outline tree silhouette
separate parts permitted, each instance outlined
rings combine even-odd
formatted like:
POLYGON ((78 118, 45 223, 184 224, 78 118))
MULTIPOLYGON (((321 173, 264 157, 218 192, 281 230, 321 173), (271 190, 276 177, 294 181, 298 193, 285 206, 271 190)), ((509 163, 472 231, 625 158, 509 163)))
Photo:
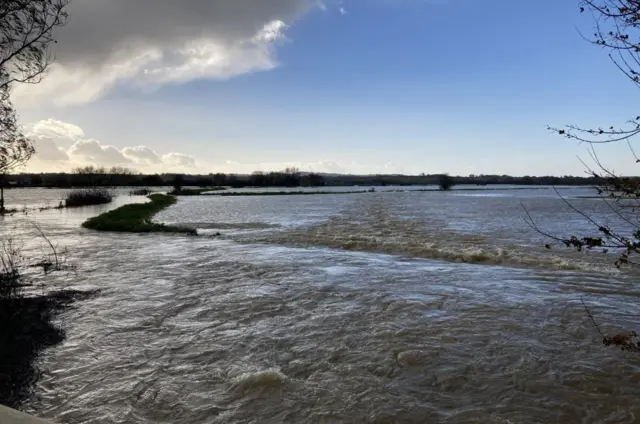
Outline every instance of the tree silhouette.
MULTIPOLYGON (((615 173, 601 162, 596 152, 595 146, 601 144, 625 142, 629 145, 630 155, 636 163, 640 162, 633 149, 631 140, 640 133, 640 115, 630 118, 624 127, 611 126, 592 128, 586 128, 570 125, 563 128, 549 128, 560 135, 588 145, 593 166, 585 165, 589 173, 597 182, 597 192, 609 208, 624 224, 614 227, 587 214, 563 198, 567 205, 593 225, 599 236, 583 235, 574 235, 559 237, 545 233, 539 229, 526 209, 527 220, 534 229, 547 236, 579 251, 593 249, 614 250, 619 253, 615 262, 616 267, 639 265, 634 259, 640 252, 640 179, 627 177, 615 173)), ((593 14, 595 25, 595 31, 590 41, 595 44, 609 50, 608 56, 613 63, 636 87, 640 88, 640 0, 581 0, 579 11, 593 14)), ((606 335, 601 331, 587 306, 583 303, 586 311, 602 338, 604 345, 619 347, 623 350, 640 352, 640 339, 635 332, 622 333, 611 336, 606 335)))
POLYGON ((0 213, 4 213, 4 187, 6 174, 18 167, 22 166, 31 158, 35 151, 32 144, 24 134, 17 122, 16 113, 10 100, 10 90, 15 83, 38 83, 53 60, 50 50, 50 44, 54 42, 52 30, 65 24, 67 19, 66 7, 70 0, 0 0, 0 213))
MULTIPOLYGON (((619 255, 615 263, 616 266, 637 265, 633 258, 640 252, 640 179, 617 174, 599 160, 595 146, 602 144, 625 142, 630 150, 630 156, 636 163, 640 162, 634 151, 631 140, 640 133, 640 116, 635 116, 628 120, 627 125, 623 127, 612 126, 592 128, 585 128, 573 125, 569 125, 564 128, 548 128, 554 132, 565 137, 588 145, 591 158, 594 165, 590 166, 583 162, 589 174, 595 179, 597 191, 612 212, 625 223, 624 228, 612 226, 599 221, 565 201, 575 212, 581 215, 597 229, 599 237, 575 235, 554 238, 567 246, 580 250, 599 248, 618 251, 619 255)), ((640 89, 640 0, 581 0, 579 10, 583 13, 590 13, 594 16, 595 30, 590 42, 609 50, 608 56, 615 66, 636 86, 640 89)))
POLYGON ((0 91, 0 213, 5 212, 4 199, 4 195, 5 175, 10 171, 25 164, 31 158, 35 151, 33 145, 25 136, 17 121, 17 117, 9 98, 9 90, 0 91))
POLYGON ((455 183, 454 178, 447 174, 442 174, 438 176, 438 184, 440 188, 440 190, 446 191, 451 190, 453 186, 455 183))

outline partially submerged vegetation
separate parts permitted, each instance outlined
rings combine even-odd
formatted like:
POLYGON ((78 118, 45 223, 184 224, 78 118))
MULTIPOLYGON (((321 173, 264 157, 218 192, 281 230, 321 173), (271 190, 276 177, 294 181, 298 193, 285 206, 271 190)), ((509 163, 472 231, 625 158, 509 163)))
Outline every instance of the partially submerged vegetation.
MULTIPOLYGON (((94 295, 96 292, 82 292, 67 290, 38 295, 28 295, 24 289, 35 284, 22 272, 27 268, 41 268, 43 272, 41 278, 52 272, 74 270, 73 266, 67 264, 65 251, 59 251, 34 222, 34 226, 50 249, 37 263, 31 263, 35 258, 24 258, 21 249, 21 245, 8 238, 0 240, 0 325, 2 329, 0 333, 0 404, 16 408, 31 396, 32 385, 38 375, 37 358, 43 349, 60 343, 64 338, 64 331, 53 323, 55 316, 80 298, 94 295)), ((34 272, 29 272, 30 278, 35 278, 34 272)))
POLYGON ((90 189, 74 190, 68 193, 65 199, 65 207, 76 207, 96 205, 107 204, 112 202, 114 196, 109 190, 102 188, 94 188, 90 189))
MULTIPOLYGON (((355 190, 343 191, 337 190, 327 191, 329 190, 317 191, 312 190, 306 191, 227 191, 219 193, 203 193, 200 195, 209 196, 229 197, 252 196, 288 196, 311 195, 334 195, 347 194, 384 193, 401 193, 438 192, 446 189, 435 188, 415 189, 408 188, 406 189, 382 189, 378 191, 373 187, 366 190, 355 190)), ((501 187, 499 188, 459 188, 455 189, 456 192, 475 191, 501 191, 524 190, 547 190, 549 187, 501 187)), ((450 186, 446 190, 452 189, 450 186)))
POLYGON ((175 196, 193 196, 206 195, 211 192, 214 192, 226 190, 226 187, 213 187, 193 189, 177 187, 168 194, 175 196))
POLYGON ((128 204, 85 221, 82 225, 86 228, 99 231, 144 233, 153 232, 181 233, 192 235, 198 234, 195 229, 177 226, 173 226, 152 222, 152 217, 161 210, 176 203, 175 197, 162 194, 154 194, 149 196, 151 202, 138 204, 128 204))
POLYGON ((43 295, 0 298, 0 324, 4 330, 0 332, 0 387, 0 404, 15 408, 19 407, 31 394, 32 384, 39 375, 36 360, 42 351, 47 348, 58 344, 64 340, 65 334, 64 330, 52 322, 56 316, 69 307, 76 301, 93 295, 97 292, 82 292, 70 290, 66 290, 43 295))
POLYGON ((357 194, 375 192, 374 188, 369 190, 347 191, 273 191, 237 192, 207 193, 202 195, 213 196, 229 197, 248 196, 284 196, 288 195, 292 196, 297 195, 318 195, 341 194, 357 194))
POLYGON ((438 184, 441 191, 448 191, 452 189, 455 184, 455 182, 454 178, 447 174, 444 174, 440 175, 438 184))
POLYGON ((152 192, 150 189, 146 188, 137 188, 139 189, 134 189, 129 192, 129 195, 132 196, 147 196, 151 194, 152 192))

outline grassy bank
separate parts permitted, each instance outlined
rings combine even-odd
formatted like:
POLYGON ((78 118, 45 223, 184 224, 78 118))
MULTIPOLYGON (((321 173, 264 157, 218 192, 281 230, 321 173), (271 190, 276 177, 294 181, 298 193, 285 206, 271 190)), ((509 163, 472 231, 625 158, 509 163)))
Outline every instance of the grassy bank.
POLYGON ((176 203, 175 197, 161 194, 155 194, 148 196, 151 202, 142 204, 129 204, 87 220, 82 225, 86 228, 99 231, 144 233, 149 232, 159 232, 180 233, 196 235, 196 230, 189 228, 153 223, 151 220, 154 215, 160 211, 176 203))

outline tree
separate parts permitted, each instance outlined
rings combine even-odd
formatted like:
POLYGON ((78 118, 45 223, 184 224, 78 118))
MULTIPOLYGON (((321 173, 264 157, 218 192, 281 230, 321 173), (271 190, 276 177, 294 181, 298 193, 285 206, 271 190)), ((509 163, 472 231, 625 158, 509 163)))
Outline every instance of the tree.
POLYGON ((15 83, 38 83, 53 60, 49 47, 54 42, 53 30, 64 25, 67 19, 66 7, 70 0, 1 0, 0 5, 0 213, 4 212, 4 185, 5 175, 12 170, 25 164, 35 152, 33 145, 24 134, 17 122, 17 116, 10 99, 10 90, 15 83))
MULTIPOLYGON (((634 160, 637 164, 640 160, 635 154, 630 141, 640 133, 640 117, 635 114, 624 127, 609 126, 593 128, 586 128, 570 125, 564 128, 549 128, 554 132, 567 138, 588 144, 590 154, 595 166, 584 165, 597 182, 596 187, 599 195, 614 214, 625 223, 620 226, 614 227, 591 216, 579 209, 563 198, 566 204, 592 224, 597 235, 573 235, 560 237, 544 233, 537 226, 527 211, 527 220, 532 227, 541 233, 579 251, 594 249, 613 250, 619 253, 615 263, 617 267, 640 265, 635 259, 640 251, 640 179, 616 174, 600 161, 595 149, 595 145, 622 142, 627 143, 634 160)), ((635 85, 640 89, 640 0, 581 0, 579 4, 581 13, 588 12, 593 15, 595 22, 595 31, 590 42, 609 50, 609 58, 618 69, 635 85)), ((640 340, 635 332, 607 336, 602 333, 586 305, 583 307, 602 336, 604 345, 614 345, 626 350, 640 351, 640 340)))
MULTIPOLYGON (((601 144, 624 142, 628 144, 633 159, 636 163, 640 162, 631 145, 631 140, 640 133, 640 116, 635 116, 628 121, 625 127, 612 126, 592 128, 586 128, 570 125, 563 128, 549 128, 554 132, 567 138, 589 145, 589 152, 595 166, 585 165, 589 174, 595 179, 597 191, 613 213, 630 225, 630 229, 614 228, 591 217, 566 202, 577 213, 583 216, 597 229, 599 236, 578 236, 552 237, 565 245, 580 251, 593 248, 614 249, 620 253, 615 263, 616 266, 637 265, 632 258, 640 252, 640 183, 640 179, 616 174, 600 161, 596 152, 595 146, 601 144)), ((581 13, 590 12, 595 18, 595 31, 591 43, 609 50, 608 56, 614 64, 632 83, 640 88, 640 0, 580 0, 580 9, 581 13)))
POLYGON ((454 178, 447 174, 442 174, 438 176, 438 182, 440 189, 440 190, 445 191, 451 190, 451 189, 455 183, 454 178))
POLYGON ((72 178, 70 182, 84 186, 89 186, 94 187, 99 184, 100 178, 108 173, 105 168, 101 166, 97 167, 92 165, 87 165, 85 166, 73 168, 71 172, 78 175, 81 178, 72 178))
POLYGON ((184 176, 180 174, 176 174, 173 179, 173 183, 174 191, 176 194, 180 193, 184 184, 184 176))
POLYGON ((38 83, 53 60, 50 50, 50 45, 55 42, 52 35, 55 28, 65 26, 68 16, 66 10, 70 0, 1 0, 0 5, 0 90, 8 91, 13 83, 38 83))
POLYGON ((120 166, 114 166, 110 168, 109 169, 107 173, 113 175, 128 176, 135 175, 136 171, 132 170, 132 169, 120 166))
POLYGON ((5 212, 4 199, 4 194, 5 176, 10 171, 25 164, 31 158, 35 151, 33 145, 27 137, 23 134, 22 130, 17 121, 17 117, 14 109, 10 101, 8 90, 0 90, 0 213, 5 212))
POLYGON ((213 184, 216 186, 223 186, 226 184, 227 178, 226 180, 226 175, 222 173, 217 173, 213 175, 213 184))
POLYGON ((91 165, 85 165, 87 166, 77 167, 72 169, 72 173, 80 175, 86 175, 105 174, 107 173, 106 169, 102 166, 98 167, 91 165))

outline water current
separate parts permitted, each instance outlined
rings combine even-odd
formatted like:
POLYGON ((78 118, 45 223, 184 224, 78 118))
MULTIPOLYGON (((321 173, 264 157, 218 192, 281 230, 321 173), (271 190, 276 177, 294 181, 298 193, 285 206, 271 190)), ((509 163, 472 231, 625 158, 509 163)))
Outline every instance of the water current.
MULTIPOLYGON (((590 224, 568 207, 552 189, 433 192, 385 192, 307 196, 228 197, 188 197, 157 215, 155 220, 197 227, 201 236, 96 233, 79 227, 82 221, 109 208, 145 198, 121 196, 110 206, 17 214, 0 221, 0 234, 21 240, 28 255, 46 248, 33 234, 30 220, 35 220, 51 239, 65 247, 78 272, 50 276, 48 288, 100 289, 100 293, 65 312, 59 320, 68 334, 65 342, 44 352, 39 363, 42 372, 26 411, 62 423, 640 423, 640 356, 604 346, 583 307, 582 298, 605 331, 639 328, 640 314, 637 274, 613 268, 614 254, 570 252, 559 247, 543 248, 549 241, 525 224, 523 204, 542 229, 564 236, 591 230, 590 224)), ((602 201, 578 197, 590 193, 584 189, 562 190, 572 204, 607 222, 616 223, 615 217, 602 201)), ((56 203, 58 192, 43 190, 9 190, 10 205, 56 203)))

